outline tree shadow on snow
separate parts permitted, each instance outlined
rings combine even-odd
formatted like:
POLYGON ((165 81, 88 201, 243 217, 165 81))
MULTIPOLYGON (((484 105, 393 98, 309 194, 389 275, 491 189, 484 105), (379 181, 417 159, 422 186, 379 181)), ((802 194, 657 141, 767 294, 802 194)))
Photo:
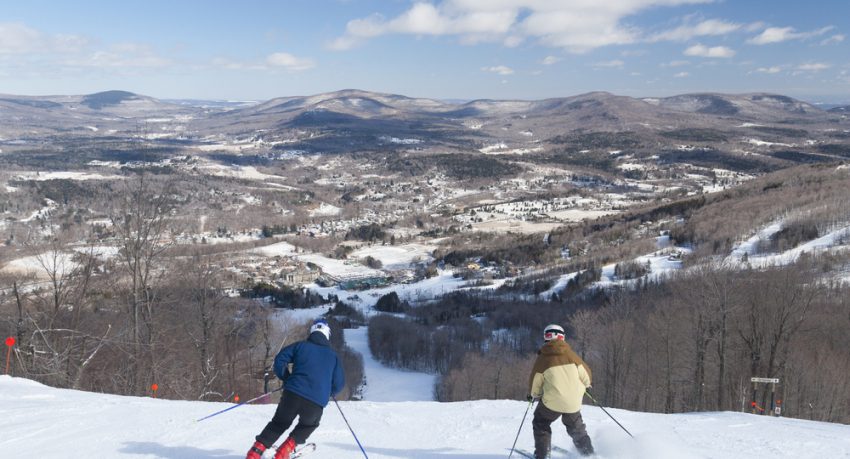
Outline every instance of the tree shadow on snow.
POLYGON ((149 455, 167 459, 197 459, 201 458, 214 459, 243 459, 245 455, 233 455, 232 451, 220 449, 209 450, 185 446, 168 446, 152 442, 126 442, 119 452, 130 454, 149 455))
MULTIPOLYGON (((503 456, 499 455, 478 453, 463 453, 450 448, 420 449, 407 448, 403 449, 393 448, 386 448, 366 447, 367 453, 374 453, 386 456, 408 459, 445 459, 449 458, 466 459, 492 459, 503 456)), ((327 443, 327 445, 342 449, 349 450, 352 452, 351 457, 356 457, 354 454, 362 455, 359 448, 355 445, 343 443, 327 443)), ((319 448, 323 447, 319 444, 319 448)))

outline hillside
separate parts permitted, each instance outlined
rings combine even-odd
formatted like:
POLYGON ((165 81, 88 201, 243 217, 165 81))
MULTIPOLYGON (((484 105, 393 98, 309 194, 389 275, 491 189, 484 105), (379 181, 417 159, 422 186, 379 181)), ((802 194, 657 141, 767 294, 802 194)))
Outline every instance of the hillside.
POLYGON ((67 137, 77 136, 94 137, 110 137, 120 132, 145 131, 141 126, 148 123, 157 124, 178 119, 186 120, 201 110, 165 102, 151 97, 115 90, 83 95, 39 96, 0 95, 0 140, 13 139, 32 141, 48 136, 61 135, 67 137))
MULTIPOLYGON (((157 400, 151 398, 125 397, 55 389, 28 380, 0 376, 0 427, 4 457, 36 457, 48 459, 90 458, 94 457, 194 459, 243 457, 253 438, 272 415, 275 405, 245 406, 197 424, 194 420, 232 405, 221 403, 157 400)), ((600 459, 674 459, 721 458, 725 459, 836 458, 850 457, 850 426, 725 412, 676 415, 650 414, 613 409, 608 411, 632 431, 637 440, 630 440, 603 412, 594 407, 585 407, 583 412, 600 459)), ((444 458, 475 459, 506 457, 527 404, 523 402, 501 400, 452 403, 420 402, 379 403, 375 402, 345 402, 339 403, 371 459, 397 458, 438 459, 444 458)), ((363 457, 335 406, 328 405, 320 427, 311 438, 319 448, 308 457, 319 459, 363 457)), ((529 450, 533 444, 528 420, 517 446, 529 450)), ((573 451, 565 431, 555 428, 553 442, 573 451)), ((575 457, 571 454, 555 453, 554 458, 575 457)))
POLYGON ((749 147, 782 146, 799 152, 798 148, 836 157, 837 147, 847 135, 847 119, 841 107, 826 111, 808 103, 782 95, 762 93, 738 94, 698 93, 659 98, 637 98, 597 92, 539 100, 476 100, 459 104, 430 99, 350 89, 313 95, 280 97, 257 104, 173 103, 117 89, 88 95, 44 96, 0 95, 0 141, 33 141, 57 135, 94 139, 126 136, 165 139, 221 140, 226 137, 261 139, 274 145, 286 145, 286 149, 323 153, 344 153, 381 150, 402 151, 413 145, 420 150, 436 149, 453 152, 488 149, 490 153, 505 154, 563 148, 586 149, 576 134, 600 133, 607 137, 609 150, 646 150, 656 148, 673 139, 682 145, 696 144, 722 150, 745 151, 749 147), (822 151, 813 148, 821 143, 829 147, 822 151))
POLYGON ((534 101, 512 100, 476 100, 460 104, 355 90, 345 90, 311 96, 278 98, 253 106, 198 118, 192 122, 191 129, 201 133, 209 132, 243 134, 261 130, 269 136, 283 138, 310 151, 370 150, 381 137, 418 139, 421 147, 442 145, 462 149, 474 145, 485 146, 503 142, 515 149, 522 145, 543 146, 558 142, 557 137, 575 131, 601 132, 628 131, 644 145, 653 146, 659 137, 671 131, 686 141, 717 140, 718 134, 725 133, 724 140, 737 136, 758 135, 758 129, 778 125, 777 130, 767 130, 774 142, 794 134, 788 126, 803 125, 809 130, 836 129, 843 125, 840 117, 807 103, 782 95, 758 93, 748 94, 687 94, 663 98, 636 98, 598 92, 534 101), (303 130, 312 130, 309 140, 303 137, 303 130), (705 132, 715 133, 706 138, 705 132), (313 138, 321 132, 321 139, 313 138))

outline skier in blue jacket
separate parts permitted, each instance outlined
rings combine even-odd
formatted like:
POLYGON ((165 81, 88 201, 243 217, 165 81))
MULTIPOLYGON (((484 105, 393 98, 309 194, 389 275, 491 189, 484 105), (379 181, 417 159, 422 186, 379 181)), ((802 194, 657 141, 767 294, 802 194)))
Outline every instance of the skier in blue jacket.
POLYGON ((324 320, 319 319, 312 324, 308 338, 285 347, 277 354, 274 363, 274 372, 284 383, 284 391, 274 416, 259 435, 247 455, 246 459, 260 459, 264 451, 271 446, 290 426, 297 416, 299 421, 286 440, 276 451, 273 459, 289 459, 296 445, 305 443, 310 434, 318 427, 324 408, 328 403, 331 396, 337 394, 344 388, 345 380, 342 365, 338 357, 330 346, 330 328, 324 320))

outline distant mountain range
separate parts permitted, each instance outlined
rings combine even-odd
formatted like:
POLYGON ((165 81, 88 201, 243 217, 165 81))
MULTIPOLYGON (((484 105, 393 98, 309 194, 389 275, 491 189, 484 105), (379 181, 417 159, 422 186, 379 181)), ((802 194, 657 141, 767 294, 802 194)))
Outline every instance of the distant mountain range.
POLYGON ((829 110, 783 95, 760 93, 734 95, 711 93, 686 94, 661 98, 635 98, 595 92, 569 97, 531 101, 517 100, 475 100, 459 104, 436 100, 350 89, 310 96, 282 97, 255 104, 237 102, 165 101, 124 91, 111 91, 79 96, 26 96, 0 95, 0 139, 65 134, 94 136, 157 130, 198 138, 213 135, 250 136, 260 131, 267 138, 297 139, 308 131, 312 140, 303 142, 306 148, 324 151, 370 149, 382 138, 399 139, 416 139, 422 142, 458 148, 485 145, 494 141, 514 143, 544 142, 571 132, 632 131, 639 135, 653 135, 658 132, 686 129, 728 129, 760 125, 831 130, 847 128, 847 107, 836 107, 829 110))

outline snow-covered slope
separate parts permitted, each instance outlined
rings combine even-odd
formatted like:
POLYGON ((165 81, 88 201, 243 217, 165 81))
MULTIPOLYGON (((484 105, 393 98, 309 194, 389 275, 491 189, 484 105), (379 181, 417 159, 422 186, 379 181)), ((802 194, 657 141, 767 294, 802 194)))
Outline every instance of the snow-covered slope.
MULTIPOLYGON (((232 405, 221 403, 174 401, 107 395, 56 389, 23 379, 0 376, 0 458, 36 457, 46 459, 87 458, 168 458, 173 459, 242 458, 256 435, 273 414, 274 405, 245 406, 199 423, 195 419, 232 405)), ((714 458, 743 459, 761 458, 830 459, 850 457, 850 426, 725 412, 673 415, 639 413, 613 409, 609 411, 637 436, 635 441, 626 436, 603 412, 592 406, 582 410, 600 458, 659 459, 714 458)), ((506 458, 527 404, 519 401, 478 401, 457 403, 415 402, 343 402, 339 403, 371 459, 394 458, 467 459, 506 458)), ((318 459, 342 459, 363 457, 334 404, 327 407, 320 427, 311 438, 320 447, 308 457, 318 459)), ((517 447, 531 450, 533 443, 529 423, 527 419, 517 447)), ((574 451, 565 432, 555 424, 554 443, 574 451)), ((558 452, 554 458, 570 456, 558 452)))
POLYGON ((346 344, 363 356, 364 363, 365 385, 362 392, 362 399, 368 401, 427 401, 434 400, 433 392, 436 376, 431 374, 409 371, 405 371, 387 367, 375 360, 369 349, 367 327, 362 327, 358 329, 345 329, 346 344))

